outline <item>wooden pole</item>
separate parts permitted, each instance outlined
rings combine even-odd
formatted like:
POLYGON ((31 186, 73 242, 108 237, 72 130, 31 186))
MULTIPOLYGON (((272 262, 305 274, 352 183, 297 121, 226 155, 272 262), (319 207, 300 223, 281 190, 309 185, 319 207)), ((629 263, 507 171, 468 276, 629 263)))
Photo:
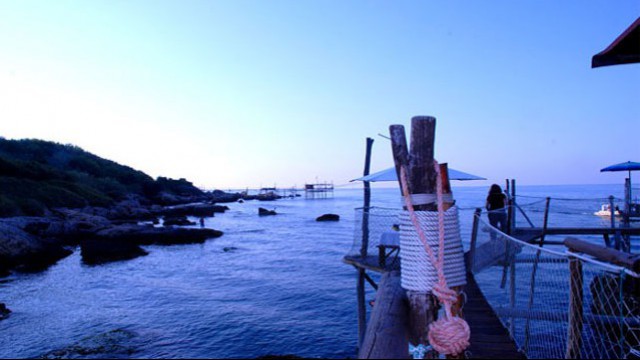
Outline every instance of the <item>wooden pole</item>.
POLYGON ((565 355, 565 359, 576 359, 580 358, 580 351, 582 343, 583 313, 583 281, 582 263, 580 259, 570 256, 569 259, 570 279, 569 300, 569 315, 567 339, 567 345, 565 355))
MULTIPOLYGON (((371 196, 370 181, 364 181, 364 200, 363 211, 362 234, 362 238, 361 255, 363 258, 367 256, 369 239, 369 213, 371 196)), ((370 171, 371 153, 372 147, 374 140, 371 138, 366 138, 366 148, 365 165, 363 175, 365 176, 369 175, 370 171)))
POLYGON ((473 273, 475 258, 476 247, 479 225, 480 217, 482 212, 482 208, 476 208, 475 212, 474 212, 472 229, 469 252, 465 255, 467 255, 467 259, 466 263, 467 267, 467 273, 473 273))
MULTIPOLYGON (((413 117, 412 122, 412 140, 410 156, 407 150, 405 131, 402 125, 390 125, 390 133, 396 170, 400 175, 400 167, 404 166, 408 171, 408 187, 411 194, 424 193, 431 194, 435 193, 436 175, 433 169, 433 150, 435 139, 435 117, 413 117)), ((428 344, 428 325, 435 320, 437 313, 437 303, 435 297, 429 293, 416 291, 407 291, 409 302, 409 338, 412 344, 428 344)), ((433 204, 415 206, 415 210, 437 210, 437 205, 433 204)))
MULTIPOLYGON (((366 320, 365 287, 366 270, 362 268, 358 268, 357 294, 358 314, 358 347, 359 349, 363 341, 366 329, 366 320)), ((362 226, 362 242, 360 252, 360 254, 364 261, 368 254, 369 232, 369 215, 371 191, 370 190, 370 185, 368 181, 364 181, 364 200, 362 226)), ((369 175, 370 171, 371 151, 374 139, 367 138, 366 143, 366 152, 365 159, 364 176, 369 175)))

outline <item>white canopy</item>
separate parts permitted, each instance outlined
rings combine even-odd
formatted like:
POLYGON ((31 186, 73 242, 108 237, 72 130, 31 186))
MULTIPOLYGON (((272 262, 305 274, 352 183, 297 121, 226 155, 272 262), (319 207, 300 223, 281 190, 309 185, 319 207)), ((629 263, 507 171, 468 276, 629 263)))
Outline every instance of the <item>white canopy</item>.
MULTIPOLYGON (((350 181, 367 181, 371 182, 386 181, 398 181, 395 166, 372 174, 355 179, 350 181)), ((449 180, 486 180, 486 178, 467 173, 449 168, 448 169, 449 180)))

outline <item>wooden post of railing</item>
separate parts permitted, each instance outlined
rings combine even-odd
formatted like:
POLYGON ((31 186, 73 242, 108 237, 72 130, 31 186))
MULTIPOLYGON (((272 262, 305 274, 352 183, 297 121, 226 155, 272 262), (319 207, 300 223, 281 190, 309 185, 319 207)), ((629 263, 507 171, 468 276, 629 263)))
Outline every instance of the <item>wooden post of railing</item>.
POLYGON ((516 181, 515 179, 511 179, 511 195, 513 206, 513 213, 512 215, 511 222, 509 225, 509 230, 508 234, 511 235, 517 225, 516 222, 516 214, 517 214, 515 210, 517 206, 516 191, 516 181))
POLYGON ((611 196, 609 196, 610 217, 610 221, 611 227, 614 232, 614 245, 616 250, 621 250, 621 247, 620 236, 619 232, 615 231, 616 226, 615 223, 615 211, 614 202, 614 198, 611 194, 611 196))
MULTIPOLYGON (((357 296, 358 310, 358 348, 361 346, 366 329, 366 315, 365 292, 365 284, 366 270, 362 268, 358 268, 357 296)), ((371 196, 370 185, 368 181, 364 181, 364 200, 362 226, 362 242, 360 252, 361 256, 364 262, 368 254, 369 230, 369 221, 370 199, 371 196)), ((366 152, 365 159, 364 176, 369 175, 370 171, 371 151, 374 139, 367 138, 366 143, 366 152)))
POLYGON ((473 273, 477 240, 479 225, 480 217, 482 212, 482 208, 476 208, 475 212, 474 212, 472 228, 470 244, 469 252, 467 254, 467 259, 466 264, 468 273, 473 273))
POLYGON ((582 344, 583 312, 583 279, 582 264, 581 260, 573 256, 569 256, 570 285, 569 292, 568 332, 567 335, 567 345, 565 355, 565 359, 576 359, 581 358, 580 351, 582 344))
MULTIPOLYGON (((413 117, 412 123, 410 156, 407 147, 405 132, 403 125, 390 125, 390 132, 394 159, 398 175, 400 175, 400 167, 408 168, 408 187, 410 193, 419 193, 434 194, 436 189, 436 174, 433 168, 435 131, 435 117, 413 117)), ((433 295, 425 292, 407 291, 409 302, 410 314, 409 318, 410 322, 409 339, 414 344, 428 344, 428 325, 437 319, 437 301, 433 295)), ((435 211, 438 207, 434 204, 414 206, 416 211, 435 211)))

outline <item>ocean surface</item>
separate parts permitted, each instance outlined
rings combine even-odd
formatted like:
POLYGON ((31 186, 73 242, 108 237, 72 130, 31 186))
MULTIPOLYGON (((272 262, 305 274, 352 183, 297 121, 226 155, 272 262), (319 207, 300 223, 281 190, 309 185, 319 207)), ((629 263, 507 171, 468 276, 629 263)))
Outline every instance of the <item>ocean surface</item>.
MULTIPOLYGON (((17 274, 0 280, 0 298, 13 312, 9 318, 0 322, 0 358, 26 358, 46 355, 96 357, 177 358, 221 358, 292 354, 303 357, 344 358, 356 356, 357 321, 356 312, 356 271, 341 261, 354 242, 355 208, 362 206, 362 189, 337 189, 332 198, 311 200, 301 197, 270 202, 251 201, 227 204, 231 210, 206 220, 205 226, 224 231, 223 237, 194 245, 148 246, 149 256, 97 266, 82 265, 79 249, 44 272, 32 274, 17 274), (326 213, 340 214, 340 222, 316 222, 314 218, 326 213), (278 216, 258 217, 258 206, 277 210, 278 216)), ((611 195, 622 198, 623 185, 585 185, 581 186, 519 186, 518 195, 532 195, 531 202, 538 202, 545 196, 567 199, 590 199, 583 216, 593 221, 593 212, 599 210, 601 199, 611 195)), ((473 210, 484 205, 487 187, 453 187, 460 213, 463 241, 468 244, 473 210)), ((371 205, 400 208, 398 189, 373 188, 371 205)), ((562 222, 562 211, 553 220, 562 222)), ((374 295, 370 290, 366 297, 371 300, 374 295)))

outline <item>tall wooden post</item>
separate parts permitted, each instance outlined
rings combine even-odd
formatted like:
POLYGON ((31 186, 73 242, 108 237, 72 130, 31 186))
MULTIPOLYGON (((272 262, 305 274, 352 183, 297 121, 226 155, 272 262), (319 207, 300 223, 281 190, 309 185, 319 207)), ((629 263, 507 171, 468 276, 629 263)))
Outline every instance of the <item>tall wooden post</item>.
MULTIPOLYGON (((358 268, 357 296, 358 310, 358 350, 362 344, 366 330, 366 315, 365 292, 365 269, 358 268)), ((371 196, 370 185, 369 181, 364 181, 364 200, 362 226, 362 243, 360 253, 364 261, 368 254, 369 232, 369 220, 370 200, 371 196)), ((365 159, 364 176, 369 175, 370 170, 371 151, 374 139, 367 138, 365 159)))
POLYGON ((565 359, 576 359, 580 358, 580 351, 582 344, 583 312, 583 281, 582 263, 580 259, 570 256, 569 261, 570 278, 569 301, 567 344, 565 355, 565 359))
MULTIPOLYGON (((433 168, 435 132, 435 117, 414 117, 412 119, 411 152, 407 151, 407 146, 405 133, 403 125, 390 125, 390 131, 393 154, 397 172, 400 174, 400 167, 404 166, 408 171, 408 188, 410 193, 415 194, 421 193, 432 194, 436 191, 436 174, 433 168)), ((409 290, 407 294, 410 306, 409 323, 409 338, 412 344, 426 344, 428 340, 428 325, 437 319, 437 302, 434 296, 429 293, 409 290)), ((432 204, 414 206, 416 211, 432 211, 437 210, 437 205, 432 204)))

